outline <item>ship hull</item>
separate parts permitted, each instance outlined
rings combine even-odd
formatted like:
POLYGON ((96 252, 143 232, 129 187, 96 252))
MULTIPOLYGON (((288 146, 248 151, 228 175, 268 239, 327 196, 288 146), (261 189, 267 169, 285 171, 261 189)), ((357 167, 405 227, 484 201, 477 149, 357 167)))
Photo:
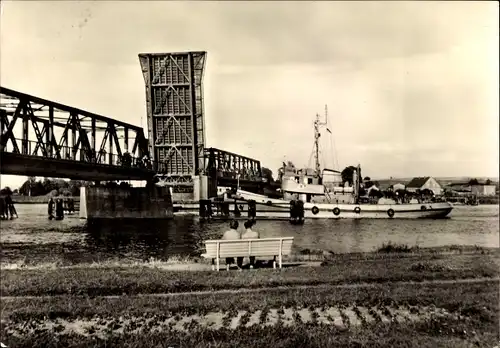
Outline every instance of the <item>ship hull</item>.
MULTIPOLYGON (((359 219, 363 218, 374 219, 409 219, 432 218, 444 218, 448 216, 453 209, 452 205, 446 202, 440 202, 436 203, 421 203, 399 204, 340 204, 318 203, 304 203, 304 217, 307 219, 359 219)), ((265 196, 255 194, 247 192, 238 191, 237 197, 245 201, 252 200, 256 201, 256 217, 279 218, 281 219, 290 217, 290 205, 289 201, 278 199, 271 199, 265 196)), ((246 213, 247 205, 240 205, 239 209, 242 214, 246 213)))

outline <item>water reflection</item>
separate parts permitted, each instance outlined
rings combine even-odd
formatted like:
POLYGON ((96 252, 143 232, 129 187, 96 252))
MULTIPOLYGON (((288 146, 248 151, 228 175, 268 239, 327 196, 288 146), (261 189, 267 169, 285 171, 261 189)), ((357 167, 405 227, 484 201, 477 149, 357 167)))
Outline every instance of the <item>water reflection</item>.
POLYGON ((108 253, 113 254, 125 254, 146 260, 152 257, 162 259, 167 259, 169 255, 184 255, 188 256, 198 255, 202 242, 203 238, 200 233, 199 224, 191 218, 182 218, 173 220, 147 220, 143 221, 131 220, 116 220, 92 221, 87 224, 87 237, 85 241, 86 245, 91 249, 98 250, 104 250, 108 253))

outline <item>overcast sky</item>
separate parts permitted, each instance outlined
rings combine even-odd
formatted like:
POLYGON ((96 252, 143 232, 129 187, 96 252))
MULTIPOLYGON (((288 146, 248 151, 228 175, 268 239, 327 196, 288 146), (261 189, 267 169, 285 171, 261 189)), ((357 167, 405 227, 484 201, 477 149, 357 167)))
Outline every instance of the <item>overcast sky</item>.
MULTIPOLYGON (((204 84, 205 100, 206 144, 257 159, 275 172, 285 158, 300 166, 308 164, 313 143, 313 122, 316 112, 322 113, 327 103, 337 151, 339 169, 360 163, 364 174, 377 178, 393 176, 498 176, 499 161, 498 58, 498 6, 497 2, 222 2, 75 2, 1 1, 0 81, 2 86, 67 104, 135 124, 146 125, 145 90, 137 53, 203 50, 208 52, 204 84)), ((334 153, 322 151, 328 167, 332 167, 334 153)), ((3 176, 2 185, 10 184, 12 178, 3 176)), ((329 140, 323 143, 324 151, 332 147, 329 140)))

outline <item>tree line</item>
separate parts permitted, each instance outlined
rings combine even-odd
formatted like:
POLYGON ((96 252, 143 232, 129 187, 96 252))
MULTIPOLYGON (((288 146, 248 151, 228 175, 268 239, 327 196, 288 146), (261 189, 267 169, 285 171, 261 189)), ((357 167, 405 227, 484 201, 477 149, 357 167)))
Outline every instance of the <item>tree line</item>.
POLYGON ((29 177, 22 185, 17 192, 21 195, 32 196, 43 196, 52 193, 52 195, 79 196, 80 192, 80 187, 84 186, 87 187, 91 185, 91 183, 86 181, 78 180, 72 180, 68 181, 61 179, 53 179, 45 178, 42 180, 36 180, 36 177, 29 177))

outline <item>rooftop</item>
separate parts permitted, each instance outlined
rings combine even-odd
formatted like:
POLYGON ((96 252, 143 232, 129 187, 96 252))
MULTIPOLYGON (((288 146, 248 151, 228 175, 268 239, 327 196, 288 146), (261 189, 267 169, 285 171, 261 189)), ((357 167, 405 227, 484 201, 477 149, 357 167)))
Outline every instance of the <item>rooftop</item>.
POLYGON ((414 188, 419 188, 423 186, 430 178, 431 177, 414 177, 407 185, 407 187, 414 188))

